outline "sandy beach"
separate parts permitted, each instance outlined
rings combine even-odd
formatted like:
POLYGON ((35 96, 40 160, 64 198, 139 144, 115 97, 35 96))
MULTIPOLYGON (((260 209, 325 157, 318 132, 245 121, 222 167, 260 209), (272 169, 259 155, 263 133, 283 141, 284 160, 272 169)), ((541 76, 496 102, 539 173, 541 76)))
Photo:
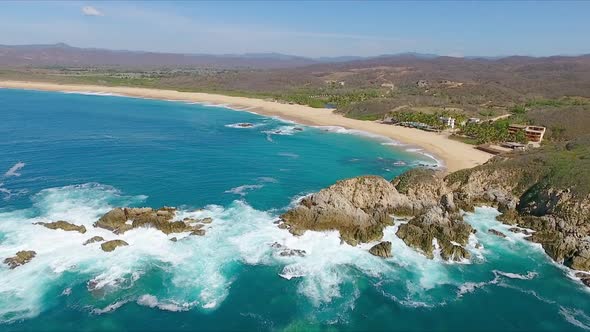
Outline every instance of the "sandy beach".
POLYGON ((373 134, 387 137, 402 143, 418 147, 422 149, 444 163, 446 170, 450 172, 479 165, 490 159, 492 155, 476 149, 470 145, 449 139, 443 134, 422 131, 415 129, 383 124, 375 122, 351 119, 335 113, 329 109, 321 109, 300 105, 284 104, 272 101, 242 97, 235 97, 216 94, 186 92, 130 87, 116 87, 85 85, 71 85, 36 82, 8 81, 0 81, 0 87, 9 88, 57 91, 107 93, 127 96, 168 100, 178 100, 218 104, 238 109, 244 109, 268 116, 275 116, 307 125, 322 126, 336 126, 363 131, 373 134))

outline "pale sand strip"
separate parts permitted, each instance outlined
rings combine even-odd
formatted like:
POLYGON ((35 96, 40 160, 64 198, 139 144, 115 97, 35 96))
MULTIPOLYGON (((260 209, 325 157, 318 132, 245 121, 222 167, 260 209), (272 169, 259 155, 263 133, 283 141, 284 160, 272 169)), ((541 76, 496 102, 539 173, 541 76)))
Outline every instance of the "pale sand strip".
POLYGON ((84 85, 66 85, 50 83, 11 81, 0 81, 0 87, 11 88, 56 91, 66 91, 110 93, 128 96, 169 100, 180 100, 227 105, 234 108, 246 108, 257 113, 269 116, 275 116, 307 125, 324 126, 337 126, 364 131, 370 133, 387 137, 405 144, 413 145, 421 148, 443 161, 445 168, 450 172, 479 165, 490 159, 492 155, 476 149, 473 146, 450 139, 443 135, 404 127, 381 124, 376 122, 350 119, 334 113, 332 110, 312 108, 307 106, 286 104, 258 99, 203 93, 181 92, 170 90, 165 90, 129 87, 115 87, 84 85))

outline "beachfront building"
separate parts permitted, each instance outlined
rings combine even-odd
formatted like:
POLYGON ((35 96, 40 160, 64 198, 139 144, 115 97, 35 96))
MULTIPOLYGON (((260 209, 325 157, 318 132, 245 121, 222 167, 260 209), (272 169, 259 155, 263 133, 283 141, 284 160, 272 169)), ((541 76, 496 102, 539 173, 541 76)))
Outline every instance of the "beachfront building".
POLYGON ((443 116, 439 117, 440 121, 446 126, 451 128, 452 130, 455 126, 455 119, 451 117, 446 117, 443 116))
POLYGON ((545 127, 539 126, 513 124, 508 127, 508 131, 512 134, 514 134, 520 131, 524 132, 526 137, 529 142, 537 143, 541 142, 544 136, 546 129, 545 127))

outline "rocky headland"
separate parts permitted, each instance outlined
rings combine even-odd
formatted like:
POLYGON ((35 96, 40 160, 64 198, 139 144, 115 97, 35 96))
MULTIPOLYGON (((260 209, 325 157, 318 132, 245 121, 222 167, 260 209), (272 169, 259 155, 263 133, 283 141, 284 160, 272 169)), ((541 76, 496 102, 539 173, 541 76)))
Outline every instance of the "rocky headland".
MULTIPOLYGON (((499 221, 514 226, 509 231, 526 234, 528 240, 541 244, 548 255, 556 261, 578 271, 590 271, 590 183, 587 178, 590 167, 590 145, 585 142, 575 141, 561 145, 557 145, 528 152, 495 157, 484 165, 447 174, 427 169, 413 169, 390 181, 377 176, 364 176, 340 181, 331 186, 301 200, 298 205, 281 216, 281 226, 297 236, 308 230, 339 230, 342 241, 352 245, 360 243, 381 241, 383 234, 383 229, 393 223, 392 215, 407 217, 408 221, 399 225, 396 235, 409 246, 424 254, 427 258, 433 258, 434 248, 438 245, 443 259, 457 261, 469 258, 470 254, 466 247, 470 236, 476 231, 463 220, 463 211, 472 211, 477 206, 492 206, 500 211, 499 221), (572 167, 581 167, 581 173, 572 174, 572 167), (575 162, 564 167, 563 158, 575 162)), ((388 257, 379 250, 387 245, 379 244, 371 249, 373 254, 388 257)), ((507 236, 496 230, 489 230, 492 234, 501 237, 507 236)))

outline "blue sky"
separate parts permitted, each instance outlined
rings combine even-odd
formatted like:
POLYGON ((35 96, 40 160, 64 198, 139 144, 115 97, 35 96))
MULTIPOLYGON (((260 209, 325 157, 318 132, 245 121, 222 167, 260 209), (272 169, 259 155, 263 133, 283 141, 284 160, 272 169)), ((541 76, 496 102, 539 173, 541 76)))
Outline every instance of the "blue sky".
POLYGON ((75 46, 168 52, 221 54, 275 52, 307 56, 374 55, 407 52, 433 53, 452 56, 475 55, 545 55, 590 53, 590 1, 557 1, 553 2, 509 1, 450 2, 442 1, 427 2, 377 1, 250 1, 110 2, 104 1, 82 2, 69 1, 61 2, 0 1, 0 44, 31 44, 64 42, 75 46))

